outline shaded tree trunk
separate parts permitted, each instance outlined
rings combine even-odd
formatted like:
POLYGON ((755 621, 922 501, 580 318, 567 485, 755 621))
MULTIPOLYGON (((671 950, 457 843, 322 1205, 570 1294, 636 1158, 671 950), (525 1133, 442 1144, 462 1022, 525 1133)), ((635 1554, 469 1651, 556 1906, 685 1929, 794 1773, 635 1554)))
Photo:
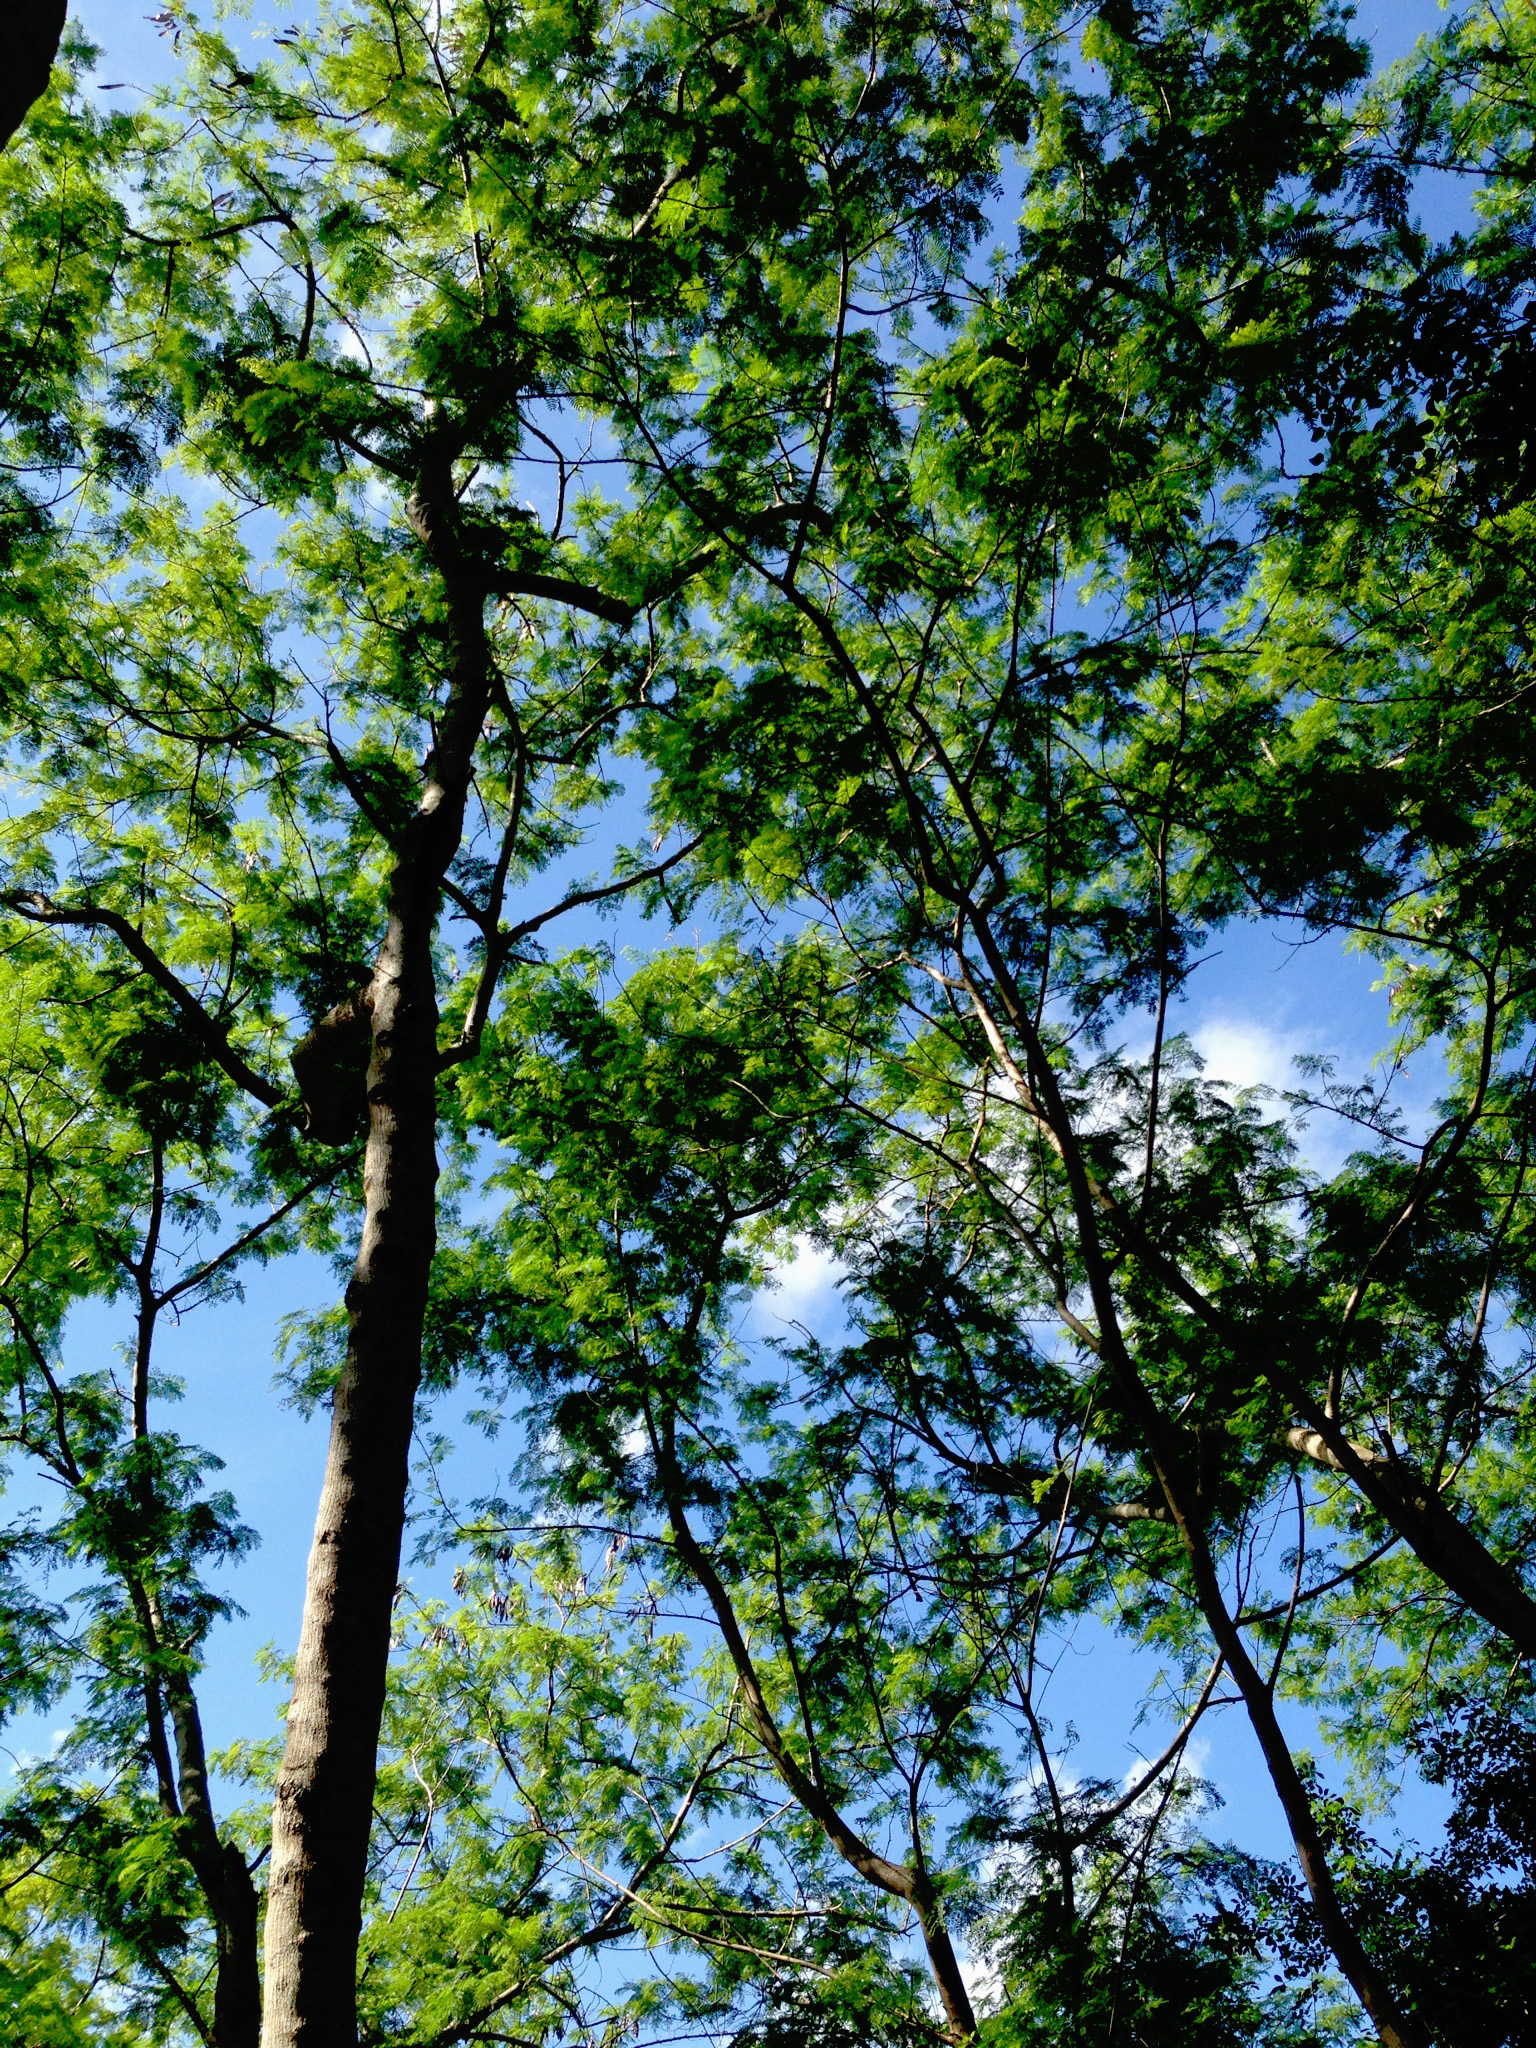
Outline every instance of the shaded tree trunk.
POLYGON ((258 2048, 261 2031, 261 1991, 258 1946, 259 1895, 239 1849, 227 1843, 222 1851, 223 1875, 222 1909, 218 1930, 213 2033, 215 2048, 258 2048))
POLYGON ((180 1671, 167 1679, 166 1690, 174 1734, 185 1849, 216 1926, 216 1964, 212 2048, 258 2048, 261 2026, 261 1993, 257 1935, 259 1897, 239 1846, 219 1839, 208 1794, 207 1767, 200 1717, 189 1680, 180 1671))
POLYGON ((425 1309, 435 1241, 437 1010, 432 948, 443 880, 460 842, 473 749, 489 704, 491 667, 483 619, 484 587, 460 559, 453 532, 450 460, 444 454, 427 463, 406 508, 412 529, 443 576, 449 596, 449 693, 421 801, 398 846, 389 895, 387 931, 371 985, 363 1231, 348 1295, 349 1347, 334 1399, 327 1463, 313 1540, 285 1754, 276 1790, 266 1931, 265 2048, 344 2048, 356 2040, 356 1961, 394 1597, 396 1592, 425 1309))
POLYGON ((34 102, 46 91, 66 20, 66 0, 13 0, 0 19, 0 148, 14 136, 34 102))

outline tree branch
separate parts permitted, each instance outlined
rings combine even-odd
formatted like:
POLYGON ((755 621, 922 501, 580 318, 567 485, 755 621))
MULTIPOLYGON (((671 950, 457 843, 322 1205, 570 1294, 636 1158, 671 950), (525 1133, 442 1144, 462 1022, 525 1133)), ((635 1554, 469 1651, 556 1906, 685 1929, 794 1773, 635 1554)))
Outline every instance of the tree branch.
POLYGON ((0 895, 0 903, 33 924, 101 930, 112 934, 155 984, 169 996, 202 1052, 243 1090, 267 1108, 274 1108, 284 1099, 283 1091, 246 1061, 231 1044, 228 1037, 193 994, 146 941, 141 929, 120 913, 93 905, 62 906, 40 891, 11 891, 0 895))

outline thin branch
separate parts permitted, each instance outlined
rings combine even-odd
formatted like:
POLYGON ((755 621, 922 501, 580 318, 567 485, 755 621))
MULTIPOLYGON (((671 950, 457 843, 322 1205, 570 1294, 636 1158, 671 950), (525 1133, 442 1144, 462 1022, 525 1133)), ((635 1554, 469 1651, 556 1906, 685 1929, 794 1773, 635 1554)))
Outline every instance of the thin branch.
POLYGON ((0 903, 33 924, 101 930, 113 934, 139 966, 170 998, 205 1054, 236 1084, 267 1108, 274 1108, 284 1100, 284 1092, 251 1065, 234 1049, 225 1033, 186 986, 145 940, 142 930, 120 913, 92 905, 62 906, 38 891, 11 891, 0 895, 0 903))

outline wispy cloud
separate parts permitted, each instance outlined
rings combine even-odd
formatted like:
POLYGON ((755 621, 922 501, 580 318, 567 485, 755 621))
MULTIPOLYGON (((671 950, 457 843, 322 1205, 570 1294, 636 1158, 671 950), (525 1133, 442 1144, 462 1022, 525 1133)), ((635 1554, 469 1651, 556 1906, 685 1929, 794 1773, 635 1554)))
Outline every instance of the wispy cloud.
POLYGON ((768 1284, 760 1290, 747 1314, 747 1334, 770 1337, 800 1325, 820 1336, 831 1335, 845 1320, 839 1284, 847 1269, 837 1257, 805 1236, 795 1239, 790 1256, 774 1265, 768 1284))
POLYGON ((1206 1082, 1234 1091, 1263 1086, 1280 1091, 1295 1084, 1293 1061, 1301 1053, 1314 1049, 1295 1031, 1283 1031, 1251 1017, 1216 1014, 1189 1032, 1190 1042, 1205 1064, 1206 1082))

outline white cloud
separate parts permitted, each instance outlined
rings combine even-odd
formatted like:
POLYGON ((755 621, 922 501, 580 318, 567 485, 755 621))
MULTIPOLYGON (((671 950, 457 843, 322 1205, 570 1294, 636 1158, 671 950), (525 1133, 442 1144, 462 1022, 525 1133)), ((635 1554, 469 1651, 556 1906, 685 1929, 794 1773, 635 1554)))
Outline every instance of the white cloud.
POLYGON ((1282 1032, 1254 1019, 1235 1016, 1215 1016, 1188 1033, 1190 1041, 1205 1064, 1206 1082, 1236 1090, 1259 1086, 1282 1090, 1294 1084, 1293 1057, 1305 1048, 1294 1033, 1282 1032))
POLYGON ((619 1448, 625 1459, 633 1461, 643 1456, 650 1450, 650 1441, 644 1424, 635 1418, 627 1424, 620 1437, 619 1448))
POLYGON ((790 1258, 774 1263, 768 1285, 758 1293, 749 1313, 748 1328, 762 1334, 799 1324, 822 1335, 843 1321, 839 1282, 847 1271, 841 1260, 805 1236, 795 1239, 790 1258))

